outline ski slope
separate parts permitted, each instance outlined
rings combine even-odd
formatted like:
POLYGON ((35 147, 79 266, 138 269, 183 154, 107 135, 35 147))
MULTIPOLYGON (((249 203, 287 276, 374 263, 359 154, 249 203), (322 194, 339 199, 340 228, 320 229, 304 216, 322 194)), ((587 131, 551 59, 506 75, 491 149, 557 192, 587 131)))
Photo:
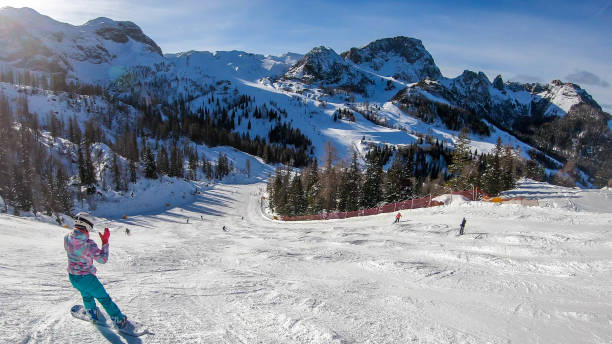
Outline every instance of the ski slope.
POLYGON ((110 261, 105 265, 97 264, 99 278, 127 316, 149 325, 154 334, 132 339, 72 318, 69 307, 82 301, 68 281, 62 239, 67 229, 5 214, 0 215, 0 343, 609 343, 612 339, 612 191, 568 189, 525 181, 511 193, 540 198, 540 207, 456 201, 441 207, 404 211, 400 224, 392 225, 394 214, 320 222, 279 223, 262 216, 259 201, 263 184, 240 185, 218 184, 182 207, 111 220, 111 236, 110 261), (466 236, 455 236, 462 217, 467 217, 466 236), (130 237, 122 233, 126 226, 132 230, 130 237))

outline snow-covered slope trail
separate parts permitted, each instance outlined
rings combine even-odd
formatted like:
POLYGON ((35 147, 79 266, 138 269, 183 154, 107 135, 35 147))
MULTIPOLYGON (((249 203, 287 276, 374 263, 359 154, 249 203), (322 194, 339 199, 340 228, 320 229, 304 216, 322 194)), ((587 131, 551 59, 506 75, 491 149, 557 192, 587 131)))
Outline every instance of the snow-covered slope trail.
POLYGON ((150 325, 153 335, 131 339, 77 320, 68 315, 70 306, 82 300, 69 284, 65 270, 66 260, 61 240, 67 229, 0 214, 0 343, 412 343, 609 343, 612 339, 612 212, 590 212, 595 197, 612 209, 612 191, 585 192, 525 183, 518 192, 544 197, 544 207, 466 203, 404 212, 399 225, 392 225, 393 214, 324 222, 278 223, 262 217, 259 206, 261 185, 217 185, 187 207, 111 221, 111 256, 107 265, 98 265, 98 275, 115 301, 129 317, 150 325), (457 228, 464 215, 467 219, 466 236, 456 237, 457 228), (132 230, 130 237, 122 233, 126 226, 132 230))

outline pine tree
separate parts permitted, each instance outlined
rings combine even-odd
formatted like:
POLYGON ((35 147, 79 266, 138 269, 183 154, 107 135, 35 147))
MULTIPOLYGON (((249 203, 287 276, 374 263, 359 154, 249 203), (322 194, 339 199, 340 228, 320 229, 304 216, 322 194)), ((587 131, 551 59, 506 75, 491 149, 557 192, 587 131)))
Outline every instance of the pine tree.
POLYGON ((319 178, 319 172, 318 168, 317 159, 314 159, 312 164, 306 169, 305 178, 305 190, 306 196, 305 196, 307 205, 306 212, 309 214, 316 214, 320 212, 322 208, 320 194, 321 190, 321 186, 319 178))
POLYGON ((173 145, 171 150, 170 157, 170 162, 169 171, 168 175, 171 177, 182 177, 182 173, 179 172, 182 170, 182 161, 179 160, 179 152, 176 146, 177 145, 173 145))
POLYGON ((122 172, 122 168, 121 166, 118 158, 116 154, 114 152, 112 155, 112 173, 114 185, 114 189, 117 191, 120 191, 124 189, 122 179, 123 181, 121 170, 122 172))
POLYGON ((23 174, 20 166, 16 163, 11 166, 11 178, 9 189, 9 194, 8 199, 14 206, 16 216, 19 215, 19 210, 23 208, 23 199, 24 191, 25 187, 23 181, 23 174))
POLYGON ((245 162, 245 169, 248 178, 251 178, 251 159, 249 158, 247 158, 245 162))
POLYGON ((190 179, 195 180, 197 175, 197 169, 199 158, 198 160, 197 152, 194 151, 189 153, 189 161, 188 161, 190 172, 189 170, 190 178, 190 179))
POLYGON ((156 179, 157 177, 157 166, 155 160, 155 158, 152 152, 148 146, 145 146, 145 149, 143 155, 144 173, 146 178, 152 179, 156 179))
POLYGON ((58 208, 56 194, 53 172, 52 168, 48 165, 53 165, 50 158, 49 161, 45 164, 45 168, 41 170, 39 174, 40 180, 40 194, 42 199, 41 204, 41 211, 44 211, 47 216, 51 216, 58 208))
POLYGON ((295 175, 291 181, 288 192, 287 200, 288 202, 287 207, 287 211, 289 215, 300 215, 304 214, 307 206, 305 197, 301 181, 301 175, 295 175))
POLYGON ((289 211, 288 198, 288 191, 290 184, 290 173, 286 170, 282 175, 282 186, 279 191, 278 200, 279 205, 278 206, 278 212, 282 215, 287 215, 289 211))
POLYGON ((448 167, 447 172, 452 176, 448 183, 454 190, 466 190, 470 185, 470 180, 473 170, 474 165, 472 164, 471 159, 469 131, 467 127, 464 127, 459 134, 457 142, 451 156, 452 158, 452 162, 448 167))
POLYGON ((359 209, 359 202, 361 186, 360 179, 361 181, 361 173, 358 164, 358 156, 356 152, 353 152, 351 163, 349 167, 342 172, 342 176, 340 181, 339 194, 339 200, 338 209, 341 211, 354 211, 359 209))
POLYGON ((392 164, 387 172, 386 178, 385 191, 385 201, 390 203, 395 202, 402 200, 401 196, 402 182, 402 172, 404 168, 403 164, 400 158, 397 155, 392 164))
POLYGON ((325 155, 326 159, 325 164, 325 168, 321 176, 321 184, 322 188, 321 195, 323 210, 332 211, 337 208, 338 193, 338 174, 334 165, 334 163, 337 159, 337 151, 331 142, 327 142, 325 148, 325 155))
POLYGON ((400 177, 400 190, 399 195, 400 200, 406 200, 411 198, 415 194, 415 190, 413 170, 412 154, 409 154, 409 156, 402 160, 402 169, 400 177))
POLYGON ((135 162, 133 160, 129 160, 129 164, 130 182, 132 183, 136 183, 137 181, 137 170, 135 162))
POLYGON ((11 160, 12 151, 11 147, 13 144, 13 131, 12 127, 13 121, 13 117, 10 109, 8 100, 4 95, 0 93, 0 196, 5 200, 5 207, 4 211, 6 211, 6 205, 11 201, 10 196, 11 182, 11 176, 12 158, 11 160))
POLYGON ((287 189, 288 183, 285 183, 285 174, 279 167, 275 172, 274 178, 268 183, 268 191, 270 199, 270 205, 274 211, 280 214, 285 214, 285 212, 287 201, 287 189))
POLYGON ((61 124, 57 117, 53 111, 49 111, 49 129, 50 133, 53 138, 59 137, 61 134, 61 124))
POLYGON ((81 144, 82 136, 82 135, 79 124, 76 118, 77 117, 73 117, 69 119, 69 139, 72 143, 77 144, 81 144))
POLYGON ((162 145, 158 153, 157 158, 157 170, 158 170, 160 174, 164 174, 169 175, 169 164, 168 155, 166 150, 164 146, 162 145))
POLYGON ((221 179, 227 175, 228 175, 230 171, 230 167, 228 161, 228 159, 226 155, 219 152, 218 154, 217 167, 215 171, 216 176, 216 179, 221 179))
POLYGON ((69 185, 69 180, 61 164, 56 171, 55 192, 58 206, 57 211, 70 215, 72 214, 74 206, 72 193, 71 193, 69 185))
POLYGON ((349 195, 347 199, 347 211, 354 211, 359 209, 359 200, 361 192, 362 184, 361 186, 362 174, 358 162, 358 157, 357 152, 353 152, 352 160, 348 172, 347 179, 348 181, 349 195))
POLYGON ((502 190, 502 173, 501 158, 503 149, 502 145, 501 138, 498 138, 493 154, 488 160, 487 169, 485 180, 486 184, 486 188, 485 191, 489 194, 494 195, 498 195, 502 190))
POLYGON ((512 189, 516 187, 515 162, 514 155, 511 146, 506 146, 503 151, 503 154, 501 162, 502 164, 502 175, 501 182, 503 190, 508 190, 512 189))
POLYGON ((377 206, 382 201, 383 197, 382 182, 383 172, 378 155, 375 154, 367 159, 367 167, 364 176, 364 181, 361 194, 360 205, 363 208, 371 208, 377 206))
POLYGON ((137 162, 140 160, 139 149, 137 139, 137 135, 133 132, 131 136, 130 147, 130 155, 132 161, 137 162))
POLYGON ((32 188, 34 172, 31 167, 30 156, 30 145, 28 141, 28 134, 23 124, 20 128, 21 143, 19 152, 20 158, 18 168, 20 171, 20 177, 17 181, 17 195, 19 208, 24 211, 29 211, 33 205, 33 192, 32 188))
POLYGON ((529 160, 526 162, 525 169, 525 177, 538 181, 544 181, 545 177, 545 171, 543 167, 537 162, 533 160, 529 160))
POLYGON ((85 179, 83 180, 83 184, 93 186, 97 181, 95 175, 95 169, 91 157, 91 149, 90 145, 85 142, 84 145, 84 173, 85 179))
POLYGON ((206 163, 206 167, 205 174, 207 179, 210 180, 214 177, 214 169, 211 161, 207 161, 206 163))

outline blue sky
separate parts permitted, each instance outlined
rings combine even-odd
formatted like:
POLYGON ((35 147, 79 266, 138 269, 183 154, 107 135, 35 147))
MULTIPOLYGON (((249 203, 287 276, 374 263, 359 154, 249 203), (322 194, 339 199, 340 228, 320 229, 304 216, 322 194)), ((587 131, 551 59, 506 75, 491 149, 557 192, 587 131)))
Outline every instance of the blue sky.
POLYGON ((0 0, 0 6, 31 7, 58 20, 78 25, 96 17, 105 16, 117 20, 130 20, 137 24, 168 53, 189 50, 239 50, 267 54, 281 54, 288 51, 305 53, 315 46, 324 45, 341 52, 355 46, 361 46, 375 39, 403 35, 421 39, 436 61, 445 76, 454 77, 466 69, 484 71, 491 79, 499 73, 505 78, 526 81, 550 81, 554 79, 577 82, 587 89, 608 111, 612 110, 612 0, 552 1, 504 1, 445 1, 266 1, 250 0, 199 1, 61 0, 0 0))

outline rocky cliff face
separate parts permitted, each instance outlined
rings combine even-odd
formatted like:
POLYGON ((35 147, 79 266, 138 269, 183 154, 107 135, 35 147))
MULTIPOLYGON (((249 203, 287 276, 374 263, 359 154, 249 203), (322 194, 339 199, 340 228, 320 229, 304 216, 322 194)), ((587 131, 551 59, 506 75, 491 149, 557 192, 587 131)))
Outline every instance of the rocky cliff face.
POLYGON ((83 27, 90 28, 98 35, 107 40, 110 40, 116 43, 128 43, 130 39, 143 44, 145 48, 156 54, 162 55, 162 50, 152 39, 145 35, 137 25, 129 21, 115 21, 108 18, 100 17, 86 23, 83 27))
POLYGON ((336 87, 355 92, 362 93, 366 92, 367 85, 372 84, 372 80, 362 72, 358 70, 346 61, 332 49, 321 46, 313 49, 309 52, 293 66, 289 70, 283 77, 284 79, 297 80, 307 84, 312 84, 324 87, 336 87))
POLYGON ((442 76, 431 55, 425 48, 420 40, 408 37, 398 36, 399 37, 380 39, 370 43, 361 48, 352 48, 348 51, 341 54, 343 58, 367 70, 370 70, 382 76, 389 76, 401 81, 412 83, 420 81, 426 78, 435 79, 441 78, 442 76))
POLYGON ((348 77, 352 76, 354 72, 351 68, 333 49, 322 46, 314 48, 309 52, 293 66, 289 70, 284 76, 289 79, 296 79, 306 83, 323 82, 331 84, 340 82, 348 77))

